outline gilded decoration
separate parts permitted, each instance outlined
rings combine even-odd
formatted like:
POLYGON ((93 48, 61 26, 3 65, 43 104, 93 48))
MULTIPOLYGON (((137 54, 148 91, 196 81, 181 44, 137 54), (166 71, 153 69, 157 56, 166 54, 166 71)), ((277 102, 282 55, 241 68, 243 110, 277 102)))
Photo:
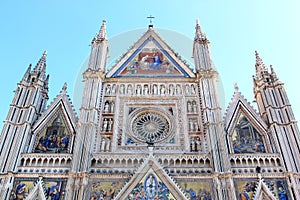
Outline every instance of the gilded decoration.
POLYGON ((176 75, 180 75, 180 73, 175 66, 174 62, 172 62, 164 52, 159 49, 161 48, 157 45, 155 40, 150 40, 143 46, 141 50, 137 52, 134 57, 130 60, 124 69, 121 73, 122 76, 147 75, 151 74, 156 75, 172 75, 172 76, 176 75))
POLYGON ((117 194, 124 185, 126 183, 123 181, 117 180, 111 181, 103 180, 105 181, 98 180, 100 181, 96 181, 92 182, 91 187, 91 195, 90 200, 101 200, 99 199, 108 200, 112 200, 117 194))
POLYGON ((249 121, 243 114, 241 114, 236 124, 233 132, 231 136, 232 143, 233 147, 233 152, 237 154, 242 153, 265 153, 266 151, 264 143, 263 137, 249 121))
POLYGON ((142 179, 138 184, 131 192, 129 196, 128 196, 126 200, 155 200, 159 199, 160 200, 175 200, 175 198, 174 197, 166 186, 157 176, 151 169, 142 179))
MULTIPOLYGON (((25 200, 30 193, 31 193, 38 182, 38 179, 30 178, 18 178, 16 179, 15 179, 12 191, 10 198, 10 200, 25 200)), ((45 195, 47 200, 59 200, 64 199, 65 194, 66 180, 64 179, 48 179, 44 178, 43 181, 44 193, 45 195)))
POLYGON ((70 145, 69 145, 71 137, 71 135, 69 132, 63 117, 59 114, 54 117, 54 118, 51 123, 51 120, 46 127, 37 137, 36 142, 35 140, 34 151, 36 153, 67 153, 70 145))
MULTIPOLYGON (((235 183, 237 190, 237 195, 238 199, 242 200, 246 200, 251 199, 254 197, 255 191, 257 191, 257 187, 258 183, 257 184, 257 179, 253 179, 251 180, 243 180, 235 181, 235 183)), ((264 181, 266 184, 269 190, 275 195, 276 199, 284 200, 288 200, 289 198, 288 190, 287 185, 285 180, 281 179, 265 179, 264 181)))
POLYGON ((206 181, 189 182, 183 180, 179 182, 179 180, 177 180, 180 186, 188 197, 189 200, 196 200, 200 199, 207 200, 211 200, 212 198, 211 193, 211 189, 210 182, 206 181))

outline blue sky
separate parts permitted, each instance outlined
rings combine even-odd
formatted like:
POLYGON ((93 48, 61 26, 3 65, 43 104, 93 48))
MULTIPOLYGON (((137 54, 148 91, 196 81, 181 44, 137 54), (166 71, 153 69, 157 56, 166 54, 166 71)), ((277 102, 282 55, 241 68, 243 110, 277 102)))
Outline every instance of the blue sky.
POLYGON ((300 45, 300 28, 299 24, 300 14, 300 2, 296 0, 279 1, 263 0, 245 1, 241 0, 207 1, 202 0, 192 1, 159 1, 155 0, 149 1, 94 1, 62 0, 47 0, 41 1, 28 0, 24 1, 0 1, 0 64, 1 68, 0 79, 0 120, 4 121, 13 96, 13 92, 29 64, 35 65, 45 49, 48 51, 47 64, 47 71, 50 75, 50 83, 49 104, 59 92, 65 81, 68 83, 68 92, 73 99, 74 84, 81 66, 88 57, 90 50, 90 41, 98 31, 103 19, 107 19, 107 34, 109 39, 121 33, 141 28, 147 28, 148 22, 146 17, 150 14, 154 16, 154 27, 176 31, 191 39, 194 37, 196 19, 200 20, 201 27, 211 42, 211 54, 215 65, 222 79, 225 90, 227 107, 234 90, 232 85, 237 82, 242 93, 249 102, 253 102, 253 83, 252 76, 255 72, 255 60, 254 51, 258 50, 266 65, 272 64, 280 79, 285 85, 296 119, 300 120, 299 87, 297 82, 300 63, 299 59, 300 45))

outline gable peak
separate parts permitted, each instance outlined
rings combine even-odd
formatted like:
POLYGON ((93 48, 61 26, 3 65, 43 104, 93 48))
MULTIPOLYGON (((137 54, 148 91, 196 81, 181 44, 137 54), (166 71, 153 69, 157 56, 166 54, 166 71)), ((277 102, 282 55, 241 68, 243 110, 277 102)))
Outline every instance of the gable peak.
POLYGON ((61 93, 66 93, 67 87, 67 83, 65 82, 62 88, 61 93))
POLYGON ((234 87, 235 93, 238 93, 239 92, 239 88, 237 83, 234 83, 234 87))

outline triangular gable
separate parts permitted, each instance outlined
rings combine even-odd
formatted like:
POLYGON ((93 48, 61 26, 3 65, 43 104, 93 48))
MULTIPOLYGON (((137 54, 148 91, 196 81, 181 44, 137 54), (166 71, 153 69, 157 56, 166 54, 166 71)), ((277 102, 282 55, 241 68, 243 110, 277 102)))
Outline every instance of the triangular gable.
POLYGON ((233 131, 235 125, 239 119, 241 113, 248 119, 259 132, 263 134, 267 134, 267 126, 266 124, 256 112, 254 109, 246 100, 241 94, 240 92, 236 91, 233 97, 232 101, 227 109, 225 116, 225 129, 227 133, 229 133, 233 131))
POLYGON ((155 32, 151 27, 134 45, 107 73, 107 77, 171 77, 195 77, 194 73, 173 51, 155 32))
POLYGON ((26 198, 26 199, 30 200, 34 200, 38 199, 40 200, 44 200, 48 199, 46 197, 46 190, 44 184, 43 186, 43 181, 41 177, 38 182, 37 182, 35 186, 30 192, 26 198))
POLYGON ((61 92, 48 107, 39 118, 35 123, 33 127, 33 133, 36 133, 42 130, 46 125, 51 118, 59 111, 64 115, 62 115, 66 121, 67 126, 68 126, 73 134, 75 134, 75 128, 77 120, 77 117, 72 105, 67 95, 65 90, 62 90, 61 92))
POLYGON ((276 200, 276 198, 275 196, 272 192, 268 187, 266 183, 262 180, 264 179, 260 179, 259 183, 257 185, 255 192, 255 194, 254 194, 252 199, 255 200, 276 200))
POLYGON ((76 114, 71 104, 64 88, 61 92, 48 107, 44 112, 40 118, 36 121, 32 129, 35 136, 35 140, 31 142, 31 147, 34 152, 40 153, 44 152, 51 153, 51 152, 56 153, 58 152, 63 153, 67 153, 70 149, 74 139, 75 133, 75 128, 77 119, 76 114), (52 130, 54 134, 50 133, 52 130))
POLYGON ((145 199, 154 199, 159 196, 165 199, 181 199, 183 200, 187 198, 172 178, 168 175, 154 158, 153 156, 149 156, 135 174, 130 180, 122 189, 118 194, 115 199, 126 199, 129 197, 136 197, 141 196, 148 197, 145 199))

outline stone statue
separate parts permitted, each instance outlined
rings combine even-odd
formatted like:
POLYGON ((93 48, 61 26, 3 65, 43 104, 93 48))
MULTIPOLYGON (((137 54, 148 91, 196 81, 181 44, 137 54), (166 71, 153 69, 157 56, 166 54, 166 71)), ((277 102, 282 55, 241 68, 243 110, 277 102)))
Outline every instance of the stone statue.
POLYGON ((110 104, 110 113, 114 113, 114 103, 113 100, 110 104))
POLYGON ((104 113, 109 113, 109 103, 110 102, 106 101, 104 107, 104 113))
POLYGON ((188 101, 187 104, 187 110, 188 112, 192 112, 193 111, 192 106, 190 101, 188 101))
POLYGON ((106 118, 105 120, 104 118, 103 123, 102 131, 105 131, 103 132, 107 131, 108 122, 106 118))
POLYGON ((111 90, 110 85, 107 85, 105 93, 108 94, 110 94, 110 88, 111 90))
POLYGON ((111 131, 112 130, 113 120, 114 119, 110 119, 108 123, 108 131, 111 131))

